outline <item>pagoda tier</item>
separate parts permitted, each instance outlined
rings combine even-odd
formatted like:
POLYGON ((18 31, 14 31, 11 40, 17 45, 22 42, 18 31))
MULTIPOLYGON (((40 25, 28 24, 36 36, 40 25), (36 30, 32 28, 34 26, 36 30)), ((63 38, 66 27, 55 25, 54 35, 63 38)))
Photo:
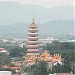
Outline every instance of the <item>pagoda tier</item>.
POLYGON ((29 50, 30 52, 30 50, 32 51, 36 50, 35 51, 39 49, 37 48, 29 48, 27 51, 29 50))
POLYGON ((39 44, 38 43, 38 41, 31 41, 29 42, 28 43, 28 44, 33 45, 39 44))
POLYGON ((35 29, 29 29, 29 32, 33 32, 31 33, 35 32, 34 33, 39 31, 35 29))
POLYGON ((28 31, 29 31, 28 37, 29 36, 28 40, 28 44, 27 49, 28 47, 27 54, 28 55, 38 55, 39 53, 38 46, 39 48, 38 43, 38 29, 36 28, 38 28, 35 23, 33 19, 33 21, 32 24, 30 26, 28 31))
POLYGON ((38 47, 38 45, 28 45, 28 48, 30 48, 33 49, 31 48, 37 49, 38 47))
POLYGON ((29 36, 36 37, 34 36, 38 36, 38 34, 36 33, 29 33, 29 36))
POLYGON ((33 53, 38 53, 40 51, 38 50, 29 50, 26 52, 33 53))
POLYGON ((29 41, 35 41, 33 42, 38 41, 38 37, 29 37, 29 39, 28 37, 29 41))

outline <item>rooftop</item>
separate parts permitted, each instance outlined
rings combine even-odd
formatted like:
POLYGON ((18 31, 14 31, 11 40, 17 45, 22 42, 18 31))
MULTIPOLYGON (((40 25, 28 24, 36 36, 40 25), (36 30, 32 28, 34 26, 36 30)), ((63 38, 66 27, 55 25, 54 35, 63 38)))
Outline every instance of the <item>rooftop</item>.
POLYGON ((29 28, 35 27, 36 28, 37 27, 35 23, 34 18, 33 19, 32 23, 29 28))

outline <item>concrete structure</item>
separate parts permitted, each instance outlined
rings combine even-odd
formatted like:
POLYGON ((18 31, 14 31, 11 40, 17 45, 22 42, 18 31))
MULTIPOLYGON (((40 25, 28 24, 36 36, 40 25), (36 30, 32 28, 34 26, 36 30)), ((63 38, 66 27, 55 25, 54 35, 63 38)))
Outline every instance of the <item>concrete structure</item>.
POLYGON ((0 71, 0 75, 12 75, 12 72, 10 71, 0 71))

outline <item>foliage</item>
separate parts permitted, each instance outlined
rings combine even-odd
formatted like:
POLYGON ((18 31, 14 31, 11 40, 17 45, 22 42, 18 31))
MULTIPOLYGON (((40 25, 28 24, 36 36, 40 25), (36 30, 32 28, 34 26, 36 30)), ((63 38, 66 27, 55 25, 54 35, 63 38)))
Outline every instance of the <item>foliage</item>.
POLYGON ((61 66, 58 62, 56 66, 55 64, 52 69, 52 72, 50 73, 62 73, 63 71, 63 69, 62 64, 61 66))
POLYGON ((12 63, 9 63, 10 68, 11 67, 14 67, 16 65, 12 63))
POLYGON ((60 53, 64 59, 66 54, 67 56, 68 54, 69 58, 70 61, 75 61, 75 55, 74 57, 75 53, 74 45, 75 43, 71 42, 61 42, 55 41, 49 44, 46 44, 46 46, 42 47, 44 50, 47 50, 52 54, 60 53))
POLYGON ((34 70, 32 67, 33 71, 33 75, 47 75, 48 71, 47 73, 47 67, 45 62, 41 61, 40 62, 31 66, 31 67, 35 66, 34 70))
POLYGON ((22 67, 23 71, 33 75, 47 75, 48 74, 47 69, 47 64, 46 63, 42 61, 38 61, 38 62, 28 67, 24 66, 22 67))
POLYGON ((7 65, 11 62, 10 57, 10 56, 4 53, 0 53, 0 65, 4 65, 7 64, 7 65))
POLYGON ((30 68, 24 65, 21 65, 21 67, 22 71, 27 72, 28 72, 29 69, 30 68))
MULTIPOLYGON (((73 61, 75 63, 75 48, 74 48, 75 43, 74 42, 58 42, 58 41, 55 41, 49 44, 46 44, 47 45, 42 47, 44 50, 48 50, 52 55, 57 53, 60 53, 62 57, 64 60, 63 60, 64 65, 63 66, 57 65, 57 66, 53 66, 53 72, 67 72, 67 73, 70 73, 71 71, 73 71, 73 74, 75 70, 74 69, 75 67, 73 67, 74 66, 74 64, 72 64, 73 61), (57 71, 57 68, 59 68, 59 71, 57 71), (60 69, 60 68, 62 68, 60 69), (71 62, 71 63, 70 62, 71 62), (73 68, 73 69, 72 68, 73 68)), ((51 71, 50 72, 51 72, 51 71)))
POLYGON ((6 70, 4 68, 0 67, 0 71, 6 70))
POLYGON ((26 50, 22 48, 15 48, 11 50, 10 53, 11 58, 12 57, 16 57, 20 56, 21 58, 24 54, 25 56, 26 50))

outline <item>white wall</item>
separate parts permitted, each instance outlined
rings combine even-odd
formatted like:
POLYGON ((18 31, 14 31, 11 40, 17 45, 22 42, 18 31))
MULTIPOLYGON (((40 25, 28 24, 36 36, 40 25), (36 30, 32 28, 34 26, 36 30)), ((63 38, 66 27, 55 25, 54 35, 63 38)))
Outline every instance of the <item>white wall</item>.
POLYGON ((10 71, 0 71, 0 75, 12 75, 12 72, 10 71))

